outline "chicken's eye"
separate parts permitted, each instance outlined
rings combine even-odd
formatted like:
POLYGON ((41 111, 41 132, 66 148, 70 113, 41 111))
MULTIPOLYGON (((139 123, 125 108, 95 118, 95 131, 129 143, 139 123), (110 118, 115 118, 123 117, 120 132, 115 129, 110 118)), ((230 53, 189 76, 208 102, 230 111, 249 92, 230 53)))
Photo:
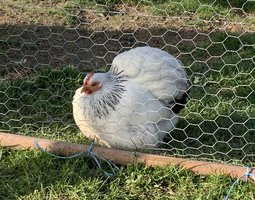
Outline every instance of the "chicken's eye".
POLYGON ((98 84, 98 82, 94 82, 90 85, 93 87, 97 86, 98 84))

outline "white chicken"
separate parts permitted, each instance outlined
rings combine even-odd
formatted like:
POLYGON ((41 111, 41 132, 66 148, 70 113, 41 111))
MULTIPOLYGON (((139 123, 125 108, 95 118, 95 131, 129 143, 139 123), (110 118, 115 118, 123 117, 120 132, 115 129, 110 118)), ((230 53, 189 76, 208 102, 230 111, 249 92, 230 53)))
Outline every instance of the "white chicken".
POLYGON ((164 137, 174 128, 178 121, 178 114, 186 103, 188 84, 186 73, 181 62, 168 53, 157 48, 147 47, 138 47, 115 56, 111 68, 107 73, 89 73, 84 79, 83 86, 76 90, 73 100, 73 113, 75 121, 77 125, 85 136, 95 140, 104 146, 118 148, 137 148, 156 147, 163 142, 164 137))

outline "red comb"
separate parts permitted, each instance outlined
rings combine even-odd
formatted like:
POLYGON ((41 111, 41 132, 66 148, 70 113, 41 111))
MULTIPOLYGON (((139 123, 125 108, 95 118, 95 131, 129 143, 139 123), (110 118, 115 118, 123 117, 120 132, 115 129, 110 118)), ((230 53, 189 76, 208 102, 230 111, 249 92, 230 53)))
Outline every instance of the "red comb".
POLYGON ((88 76, 86 76, 84 81, 84 85, 87 85, 91 78, 94 74, 93 72, 90 73, 86 75, 88 76))

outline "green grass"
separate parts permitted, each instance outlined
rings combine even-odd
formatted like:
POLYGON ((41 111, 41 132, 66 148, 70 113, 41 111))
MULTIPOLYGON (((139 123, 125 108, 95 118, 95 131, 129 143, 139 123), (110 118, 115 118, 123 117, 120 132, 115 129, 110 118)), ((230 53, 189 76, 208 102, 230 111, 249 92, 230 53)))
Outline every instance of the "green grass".
MULTIPOLYGON (((182 113, 182 118, 179 123, 179 130, 174 130, 171 134, 171 138, 169 143, 172 148, 175 147, 177 154, 191 155, 191 158, 195 154, 198 158, 205 157, 213 159, 234 160, 238 160, 244 163, 254 161, 252 156, 255 145, 255 141, 252 135, 254 132, 254 123, 255 111, 254 106, 255 92, 255 84, 254 80, 255 74, 253 57, 250 49, 245 47, 241 47, 241 42, 239 37, 233 37, 226 36, 218 32, 215 36, 211 36, 211 40, 219 42, 212 44, 204 42, 201 46, 199 42, 197 44, 200 48, 193 50, 192 55, 196 58, 196 62, 191 62, 187 70, 191 80, 192 84, 190 91, 190 99, 187 106, 182 113), (211 55, 217 57, 203 60, 203 52, 207 52, 211 55)), ((241 38, 242 43, 249 44, 251 35, 241 38)))
POLYGON ((78 71, 72 70, 69 67, 64 70, 44 70, 38 77, 28 78, 12 81, 14 82, 1 82, 0 85, 1 90, 0 94, 1 102, 0 106, 1 108, 1 114, 4 115, 1 121, 2 125, 4 121, 3 127, 14 131, 16 127, 18 129, 27 124, 36 129, 45 125, 49 126, 55 124, 61 125, 64 121, 70 124, 70 121, 72 121, 71 106, 72 97, 74 93, 74 88, 78 86, 81 82, 82 78, 78 71))
MULTIPOLYGON (((130 165, 126 167, 122 167, 116 176, 109 178, 103 177, 102 172, 97 169, 90 159, 85 156, 76 159, 66 160, 54 159, 41 152, 29 151, 13 151, 0 149, 0 198, 8 200, 15 199, 29 200, 46 199, 52 200, 59 199, 133 199, 151 199, 195 200, 204 199, 202 200, 223 199, 231 185, 233 181, 228 177, 211 175, 207 177, 197 175, 183 169, 170 167, 158 168, 160 167, 152 168, 139 165, 130 165)), ((234 189, 230 197, 232 199, 241 199, 246 200, 255 198, 254 188, 252 183, 239 183, 234 189)))

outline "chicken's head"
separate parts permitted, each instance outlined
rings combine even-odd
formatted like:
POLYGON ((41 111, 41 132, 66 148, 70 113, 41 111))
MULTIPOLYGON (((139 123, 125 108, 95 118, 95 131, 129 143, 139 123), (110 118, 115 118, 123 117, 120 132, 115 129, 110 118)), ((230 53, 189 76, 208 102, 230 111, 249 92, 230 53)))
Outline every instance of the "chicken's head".
POLYGON ((83 82, 83 86, 81 90, 81 93, 85 92, 84 93, 88 95, 94 94, 92 93, 99 91, 102 87, 104 81, 105 83, 105 74, 103 73, 95 73, 95 74, 92 72, 85 77, 83 82))
POLYGON ((92 71, 91 73, 87 74, 88 75, 84 78, 83 85, 83 86, 81 90, 81 93, 83 93, 83 92, 88 95, 92 94, 94 92, 98 91, 101 87, 101 83, 93 78, 94 74, 92 71))

